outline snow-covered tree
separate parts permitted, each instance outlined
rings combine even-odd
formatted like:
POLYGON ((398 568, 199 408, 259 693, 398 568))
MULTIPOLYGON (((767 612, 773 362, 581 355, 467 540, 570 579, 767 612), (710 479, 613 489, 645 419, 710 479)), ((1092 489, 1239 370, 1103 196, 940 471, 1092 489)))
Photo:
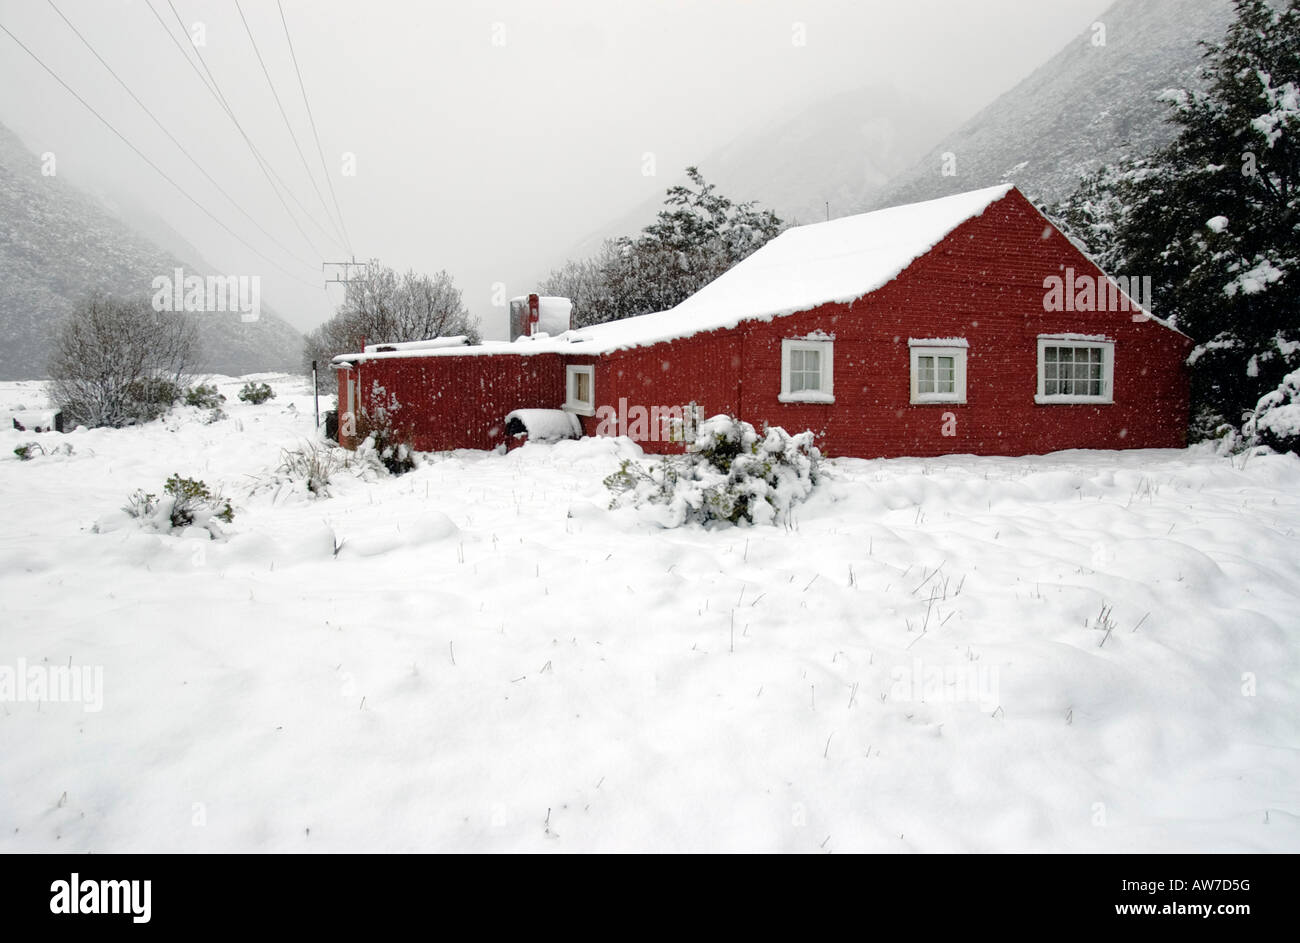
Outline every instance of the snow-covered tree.
POLYGON ((1193 378, 1194 432, 1209 433, 1222 422, 1238 427, 1264 394, 1275 389, 1300 362, 1300 90, 1300 1, 1235 0, 1236 17, 1222 44, 1206 44, 1205 90, 1168 90, 1164 95, 1180 133, 1170 145, 1150 157, 1103 169, 1053 212, 1110 272, 1153 277, 1155 313, 1168 317, 1197 343, 1189 359, 1193 378))
POLYGON ((594 259, 571 261, 555 271, 540 286, 541 292, 573 298, 575 324, 582 325, 618 319, 671 308, 761 247, 781 231, 782 222, 771 210, 760 210, 754 201, 737 204, 717 192, 716 186, 705 181, 697 167, 687 167, 688 184, 675 185, 667 191, 664 210, 637 236, 607 241, 594 259))

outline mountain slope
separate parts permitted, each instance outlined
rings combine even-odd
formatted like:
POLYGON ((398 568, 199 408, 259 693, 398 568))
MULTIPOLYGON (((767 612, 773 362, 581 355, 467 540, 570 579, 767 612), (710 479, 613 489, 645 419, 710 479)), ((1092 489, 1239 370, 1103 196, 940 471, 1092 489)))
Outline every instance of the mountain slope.
MULTIPOLYGON (((79 300, 96 289, 127 295, 148 295, 152 279, 183 267, 187 275, 212 272, 197 259, 179 260, 116 218, 98 202, 59 178, 40 175, 40 162, 11 131, 0 125, 0 339, 0 377, 15 379, 43 377, 53 333, 79 300)), ((263 306, 258 322, 242 323, 238 314, 206 314, 198 318, 201 347, 200 371, 231 375, 298 369, 302 347, 302 334, 263 306)))
POLYGON ((1013 182, 1032 199, 1051 202, 1070 194, 1082 176, 1127 154, 1142 155, 1170 141, 1173 131, 1164 119, 1168 109, 1156 99, 1165 88, 1193 86, 1201 55, 1200 40, 1220 41, 1233 16, 1231 0, 1120 0, 1097 20, 1105 26, 1105 45, 1094 45, 1094 30, 1090 28, 1010 91, 1004 94, 853 211, 857 212, 935 198, 1002 182, 1013 182), (954 156, 956 175, 943 176, 944 154, 954 156))

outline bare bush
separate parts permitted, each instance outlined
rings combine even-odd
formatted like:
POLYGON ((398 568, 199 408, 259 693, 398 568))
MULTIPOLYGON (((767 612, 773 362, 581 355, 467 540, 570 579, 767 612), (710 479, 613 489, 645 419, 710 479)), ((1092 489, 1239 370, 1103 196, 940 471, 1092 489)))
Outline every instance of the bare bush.
POLYGON ((180 380, 198 356, 197 328, 193 321, 183 315, 154 311, 147 299, 129 300, 98 293, 79 306, 61 327, 48 366, 51 379, 49 391, 54 404, 65 411, 72 424, 117 427, 155 419, 181 396, 180 380))

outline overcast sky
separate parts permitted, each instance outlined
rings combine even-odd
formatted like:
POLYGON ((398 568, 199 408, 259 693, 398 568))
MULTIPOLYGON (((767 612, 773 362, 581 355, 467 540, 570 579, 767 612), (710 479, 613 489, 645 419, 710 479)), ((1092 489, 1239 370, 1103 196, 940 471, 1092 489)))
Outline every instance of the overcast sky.
MULTIPOLYGON (((699 163, 736 136, 841 90, 882 82, 949 104, 968 117, 1079 35, 1109 6, 1108 0, 526 0, 511 2, 427 0, 281 0, 328 168, 355 255, 423 271, 449 270, 489 337, 503 336, 504 312, 493 307, 494 294, 523 294, 579 240, 671 184, 686 164, 699 163), (355 155, 355 176, 344 175, 344 153, 355 155), (645 154, 654 154, 655 176, 644 175, 645 154)), ((279 268, 246 248, 165 182, 14 43, 0 33, 0 117, 36 154, 54 153, 60 177, 115 202, 127 218, 146 212, 161 218, 220 272, 262 276, 264 302, 305 331, 330 316, 342 289, 322 285, 321 261, 348 258, 286 129, 233 0, 170 0, 247 134, 315 222, 290 201, 297 227, 275 195, 238 131, 165 32, 149 5, 184 42, 168 0, 43 0, 0 0, 0 22, 197 200, 279 268), (111 77, 55 11, 56 6, 207 171, 274 240, 256 228, 202 176, 111 77)), ((275 0, 239 0, 326 205, 330 200, 275 0)))

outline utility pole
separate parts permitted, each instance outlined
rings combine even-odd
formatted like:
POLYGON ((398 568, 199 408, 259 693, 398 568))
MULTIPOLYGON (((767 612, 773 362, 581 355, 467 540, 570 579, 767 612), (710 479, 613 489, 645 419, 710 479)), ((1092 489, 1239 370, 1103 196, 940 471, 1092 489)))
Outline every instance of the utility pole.
POLYGON ((347 284, 359 280, 355 270, 364 271, 374 264, 374 260, 366 262, 358 262, 354 255, 350 260, 338 262, 322 262, 322 271, 327 274, 327 267, 335 267, 341 271, 333 278, 325 278, 325 284, 347 284))

